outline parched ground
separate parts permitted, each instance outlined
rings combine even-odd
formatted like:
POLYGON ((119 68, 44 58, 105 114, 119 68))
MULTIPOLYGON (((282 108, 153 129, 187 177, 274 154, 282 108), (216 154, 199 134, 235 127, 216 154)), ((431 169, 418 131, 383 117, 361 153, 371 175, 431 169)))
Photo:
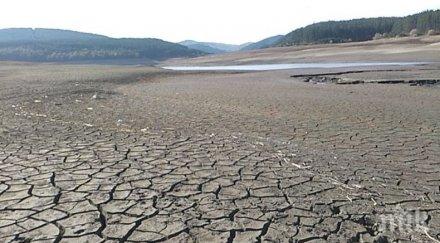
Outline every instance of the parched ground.
MULTIPOLYGON (((374 84, 346 85, 305 83, 289 76, 295 74, 335 71, 331 70, 305 70, 245 73, 175 73, 152 68, 105 66, 74 66, 2 63, 0 73, 0 242, 221 242, 394 242, 436 242, 440 241, 440 86, 413 87, 406 84, 374 84)), ((409 76, 408 71, 355 74, 358 79, 367 78, 363 75, 393 77, 409 76)), ((420 76, 436 77, 438 66, 431 66, 428 71, 414 70, 420 76)))

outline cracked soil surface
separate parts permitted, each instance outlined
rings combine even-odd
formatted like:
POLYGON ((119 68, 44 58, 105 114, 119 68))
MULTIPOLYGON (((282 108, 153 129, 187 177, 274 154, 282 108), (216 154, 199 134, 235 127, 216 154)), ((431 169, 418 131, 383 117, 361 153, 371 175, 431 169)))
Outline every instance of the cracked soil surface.
POLYGON ((440 90, 436 87, 412 87, 402 84, 391 85, 379 84, 345 85, 304 83, 289 76, 302 70, 246 73, 178 73, 149 68, 105 67, 82 68, 71 66, 28 64, 4 64, 0 71, 0 242, 288 242, 434 242, 440 240, 440 90), (393 216, 396 224, 402 223, 406 230, 383 227, 383 216, 393 216))

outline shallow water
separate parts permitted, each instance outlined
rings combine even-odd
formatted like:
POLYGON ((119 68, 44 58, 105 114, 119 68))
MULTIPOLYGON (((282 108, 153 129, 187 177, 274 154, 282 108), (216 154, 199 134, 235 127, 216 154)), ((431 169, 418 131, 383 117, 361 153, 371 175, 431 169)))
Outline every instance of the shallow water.
POLYGON ((166 66, 161 68, 172 70, 181 71, 260 71, 277 70, 296 69, 319 68, 339 68, 354 67, 377 66, 401 66, 418 65, 424 63, 414 62, 385 62, 381 63, 377 62, 376 63, 359 62, 357 63, 303 63, 281 64, 270 64, 248 65, 241 65, 219 66, 166 66))

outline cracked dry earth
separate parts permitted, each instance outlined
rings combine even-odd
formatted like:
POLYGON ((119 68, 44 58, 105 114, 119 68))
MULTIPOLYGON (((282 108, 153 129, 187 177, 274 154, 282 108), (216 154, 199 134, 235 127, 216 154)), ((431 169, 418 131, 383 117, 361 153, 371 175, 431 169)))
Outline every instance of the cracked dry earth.
POLYGON ((292 79, 289 71, 246 73, 179 74, 156 70, 147 70, 135 77, 73 79, 80 71, 75 69, 63 79, 20 79, 4 73, 1 78, 0 177, 0 242, 278 242, 434 242, 440 240, 440 143, 439 139, 440 89, 402 85, 313 85, 292 79), (382 224, 384 216, 394 219, 396 231, 382 224))

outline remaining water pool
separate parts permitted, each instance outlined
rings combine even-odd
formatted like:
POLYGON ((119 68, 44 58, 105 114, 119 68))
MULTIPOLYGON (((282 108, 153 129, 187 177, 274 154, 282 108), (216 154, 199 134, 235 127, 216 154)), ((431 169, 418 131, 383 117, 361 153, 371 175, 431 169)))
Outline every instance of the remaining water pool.
POLYGON ((161 68, 172 70, 181 71, 260 71, 275 70, 296 69, 319 68, 339 68, 354 67, 377 66, 398 66, 419 65, 425 63, 415 62, 385 62, 381 63, 377 62, 358 62, 356 63, 303 63, 281 64, 270 64, 248 65, 241 65, 219 66, 166 66, 161 68))

